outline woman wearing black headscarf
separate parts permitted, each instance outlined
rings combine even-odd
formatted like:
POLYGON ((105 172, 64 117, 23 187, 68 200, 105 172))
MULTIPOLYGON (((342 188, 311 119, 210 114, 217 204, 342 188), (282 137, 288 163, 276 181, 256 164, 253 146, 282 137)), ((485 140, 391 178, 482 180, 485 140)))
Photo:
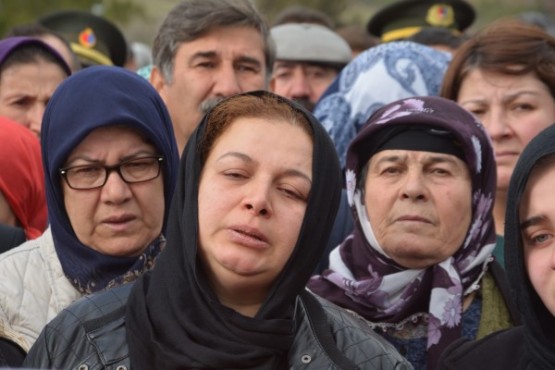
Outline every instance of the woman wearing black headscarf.
POLYGON ((490 369, 555 369, 555 299, 553 294, 555 279, 554 243, 555 239, 555 125, 551 125, 532 140, 526 147, 520 157, 512 174, 509 186, 507 207, 505 217, 505 253, 506 269, 514 297, 522 317, 523 325, 512 329, 497 332, 479 341, 469 342, 459 341, 449 347, 442 358, 441 369, 466 369, 479 367, 490 369))
POLYGON ((495 161, 487 134, 475 117, 452 101, 436 97, 412 97, 393 102, 376 111, 350 145, 347 155, 346 177, 348 198, 355 220, 355 230, 342 244, 330 253, 330 268, 312 279, 308 285, 315 293, 343 307, 353 310, 368 320, 374 328, 397 347, 417 369, 435 369, 439 356, 449 343, 462 336, 475 338, 512 325, 516 315, 511 315, 509 299, 503 289, 505 278, 499 266, 492 263, 491 253, 494 247, 495 237, 492 213, 495 184, 495 161))
POLYGON ((152 272, 142 277, 132 288, 128 286, 90 297, 74 305, 48 325, 26 360, 26 366, 67 368, 85 364, 90 367, 125 365, 137 369, 276 369, 297 368, 314 369, 361 368, 402 369, 411 367, 388 343, 374 333, 360 319, 306 292, 304 287, 324 248, 338 205, 341 181, 339 164, 333 144, 319 123, 299 106, 268 92, 253 92, 229 98, 218 105, 206 116, 189 141, 181 160, 181 170, 170 216, 167 247, 152 272))

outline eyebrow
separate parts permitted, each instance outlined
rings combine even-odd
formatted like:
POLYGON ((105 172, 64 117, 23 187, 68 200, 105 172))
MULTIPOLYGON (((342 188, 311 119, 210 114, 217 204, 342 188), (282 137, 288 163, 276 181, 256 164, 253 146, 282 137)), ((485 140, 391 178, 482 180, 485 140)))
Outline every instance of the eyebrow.
MULTIPOLYGON (((252 164, 257 162, 249 156, 243 153, 237 152, 227 152, 222 155, 215 160, 219 161, 227 157, 234 157, 239 159, 247 163, 252 164)), ((284 171, 283 174, 285 176, 289 176, 300 177, 306 180, 312 185, 312 180, 304 173, 300 171, 295 169, 289 168, 284 171)))
MULTIPOLYGON (((218 52, 212 50, 210 51, 200 51, 196 53, 191 56, 190 61, 191 62, 197 59, 207 58, 208 59, 219 58, 218 52)), ((240 55, 239 57, 234 59, 232 63, 247 63, 256 65, 261 67, 262 63, 258 59, 245 55, 240 55)))
MULTIPOLYGON (((425 157, 425 161, 431 163, 431 164, 447 162, 458 166, 458 162, 453 158, 449 157, 446 155, 438 155, 435 153, 431 153, 430 155, 425 157)), ((379 159, 376 163, 376 165, 386 162, 399 162, 406 161, 409 155, 392 155, 390 156, 386 156, 379 159)))
POLYGON ((546 217, 542 215, 538 216, 535 216, 531 217, 520 223, 520 229, 523 230, 524 230, 529 227, 540 224, 542 222, 546 219, 546 217))
MULTIPOLYGON (((517 91, 513 93, 509 94, 502 99, 503 102, 511 101, 523 95, 530 95, 537 96, 540 94, 536 91, 527 90, 523 90, 521 91, 517 91)), ((471 99, 463 101, 462 100, 460 104, 476 103, 482 103, 487 99, 483 99, 477 98, 475 99, 471 99)))

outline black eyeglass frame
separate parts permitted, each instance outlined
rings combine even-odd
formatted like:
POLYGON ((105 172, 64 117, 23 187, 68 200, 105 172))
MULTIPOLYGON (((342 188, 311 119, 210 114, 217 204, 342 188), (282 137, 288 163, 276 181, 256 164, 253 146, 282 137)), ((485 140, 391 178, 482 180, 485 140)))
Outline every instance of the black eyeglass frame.
POLYGON ((155 179, 159 177, 161 172, 162 164, 165 159, 163 155, 153 155, 149 156, 145 156, 133 158, 123 161, 116 165, 111 166, 97 165, 83 165, 61 168, 58 171, 59 175, 64 179, 66 183, 71 189, 78 190, 90 190, 102 188, 106 183, 110 174, 114 171, 116 171, 120 177, 125 183, 130 184, 140 183, 150 181, 155 179), (69 181, 67 177, 68 171, 73 169, 85 167, 96 167, 94 166, 105 169, 105 176, 103 181, 100 185, 92 187, 81 188, 72 186, 69 181), (136 181, 130 181, 126 179, 121 170, 121 167, 134 161, 141 160, 143 159, 157 159, 158 170, 155 176, 147 179, 136 181))

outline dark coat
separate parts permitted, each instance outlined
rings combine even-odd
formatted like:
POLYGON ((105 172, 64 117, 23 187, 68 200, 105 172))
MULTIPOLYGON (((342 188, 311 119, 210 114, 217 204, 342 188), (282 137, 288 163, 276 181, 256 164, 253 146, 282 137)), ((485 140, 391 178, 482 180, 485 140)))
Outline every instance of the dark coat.
MULTIPOLYGON (((131 369, 126 335, 125 308, 133 283, 122 286, 80 299, 66 309, 46 326, 27 356, 24 366, 34 368, 81 369, 131 369), (66 355, 71 351, 71 356, 66 355)), ((411 365, 394 350, 392 346, 369 328, 362 319, 318 297, 318 302, 321 304, 338 350, 346 355, 361 369, 412 369, 411 365)), ((308 314, 306 305, 301 302, 296 309, 297 326, 295 340, 288 357, 288 368, 297 369, 343 369, 329 357, 315 331, 318 322, 308 314)))

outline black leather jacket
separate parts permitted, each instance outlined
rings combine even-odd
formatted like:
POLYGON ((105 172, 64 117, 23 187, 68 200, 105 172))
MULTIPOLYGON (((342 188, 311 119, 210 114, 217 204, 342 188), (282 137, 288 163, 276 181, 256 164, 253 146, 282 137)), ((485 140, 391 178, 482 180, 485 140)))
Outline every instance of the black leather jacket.
MULTIPOLYGON (((125 307, 132 283, 123 286, 80 299, 66 309, 47 325, 31 349, 24 363, 25 367, 47 369, 51 368, 88 370, 97 369, 115 369, 120 370, 131 369, 126 338, 125 319, 125 307)), ((359 369, 412 369, 411 365, 387 342, 371 330, 364 320, 320 298, 316 298, 323 308, 325 327, 330 329, 337 347, 335 349, 349 359, 359 369)), ((297 302, 296 315, 300 318, 294 343, 289 354, 289 369, 345 369, 331 358, 316 333, 316 327, 322 324, 308 314, 306 302, 299 298, 297 302)))

